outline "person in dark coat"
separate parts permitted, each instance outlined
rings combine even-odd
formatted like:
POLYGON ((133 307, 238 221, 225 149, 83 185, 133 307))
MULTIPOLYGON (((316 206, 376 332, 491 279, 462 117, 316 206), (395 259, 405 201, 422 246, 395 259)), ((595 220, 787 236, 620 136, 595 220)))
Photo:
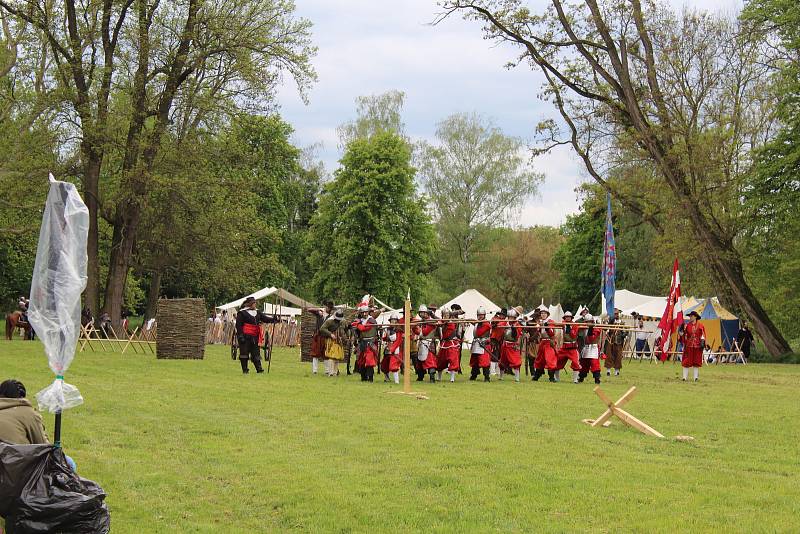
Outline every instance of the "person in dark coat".
POLYGON ((247 297, 243 303, 236 317, 236 330, 239 347, 239 358, 243 374, 249 374, 248 363, 248 358, 253 364, 258 374, 263 372, 261 361, 259 342, 260 330, 259 323, 277 323, 279 320, 255 309, 257 305, 254 297, 247 297))

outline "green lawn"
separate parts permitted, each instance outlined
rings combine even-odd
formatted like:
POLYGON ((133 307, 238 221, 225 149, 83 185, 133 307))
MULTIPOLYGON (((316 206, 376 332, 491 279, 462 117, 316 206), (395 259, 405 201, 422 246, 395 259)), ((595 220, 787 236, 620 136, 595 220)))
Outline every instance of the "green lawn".
MULTIPOLYGON (((633 384, 641 390, 627 408, 669 438, 661 440, 644 436, 616 422, 608 429, 592 429, 580 421, 601 414, 602 408, 590 384, 513 382, 471 383, 462 374, 456 384, 422 385, 430 401, 386 394, 396 385, 359 383, 357 376, 313 376, 294 350, 278 351, 270 374, 243 376, 224 347, 208 347, 204 361, 158 361, 152 356, 92 352, 78 354, 66 380, 79 387, 87 403, 64 414, 65 451, 76 459, 81 474, 100 483, 107 492, 114 532, 256 532, 298 530, 314 532, 421 531, 452 532, 501 532, 568 531, 613 532, 722 531, 767 532, 800 530, 800 491, 800 366, 763 365, 703 367, 699 384, 678 381, 680 366, 627 362, 622 377, 610 379, 603 387, 615 399, 633 384), (675 435, 693 435, 694 442, 676 442, 675 435)), ((0 341, 0 378, 18 377, 32 395, 52 379, 39 343, 0 341)))

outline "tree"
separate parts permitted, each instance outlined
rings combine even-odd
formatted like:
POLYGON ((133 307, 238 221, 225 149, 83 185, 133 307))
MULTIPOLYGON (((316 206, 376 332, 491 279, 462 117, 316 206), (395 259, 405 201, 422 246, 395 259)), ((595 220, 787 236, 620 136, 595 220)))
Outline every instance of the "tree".
POLYGON ((457 263, 456 272, 461 276, 451 281, 465 287, 472 283, 469 266, 473 259, 473 254, 486 230, 509 222, 528 197, 535 194, 542 177, 530 169, 523 140, 505 135, 490 121, 476 114, 461 113, 452 115, 439 123, 436 132, 437 146, 423 141, 419 147, 418 164, 421 181, 430 200, 442 246, 442 259, 444 263, 457 263))
POLYGON ((366 96, 360 96, 356 98, 357 118, 353 121, 341 125, 336 129, 340 140, 340 148, 344 149, 354 140, 368 138, 378 133, 385 132, 393 132, 401 136, 405 135, 405 126, 402 120, 401 113, 405 98, 405 92, 393 90, 381 94, 366 96))
POLYGON ((513 305, 520 305, 528 309, 539 305, 541 300, 552 301, 557 299, 556 285, 560 274, 553 266, 553 257, 564 239, 557 228, 541 226, 517 230, 505 229, 498 239, 494 239, 490 254, 498 259, 496 269, 486 280, 489 286, 487 294, 503 302, 513 305))
POLYGON ((387 302, 400 303, 410 288, 415 294, 425 281, 435 247, 435 236, 423 203, 416 194, 409 146, 398 134, 391 132, 378 132, 368 138, 361 138, 350 142, 331 183, 325 185, 319 201, 319 208, 313 217, 309 239, 310 264, 315 273, 311 284, 318 298, 330 298, 346 302, 355 302, 365 293, 375 294, 387 302))
POLYGON ((554 288, 558 299, 565 308, 569 307, 576 308, 581 305, 591 306, 597 299, 600 291, 602 258, 605 222, 605 213, 602 207, 584 204, 584 209, 577 214, 568 216, 561 230, 564 240, 553 256, 552 265, 559 273, 559 278, 554 288))
POLYGON ((87 302, 95 310, 99 299, 99 213, 112 225, 112 239, 105 293, 105 307, 115 321, 119 320, 124 289, 163 138, 169 131, 181 139, 187 131, 208 123, 237 106, 259 106, 258 101, 269 102, 282 74, 287 71, 303 90, 315 76, 309 61, 315 50, 308 41, 309 22, 293 18, 294 5, 288 0, 245 0, 154 2, 143 0, 80 2, 65 0, 63 6, 46 0, 0 1, 0 9, 37 29, 53 55, 51 77, 60 83, 60 93, 66 99, 69 124, 75 125, 80 142, 80 178, 90 215, 87 302), (116 174, 115 204, 104 205, 99 183, 103 175, 116 174), (119 167, 107 170, 104 163, 111 150, 118 150, 119 167), (112 91, 119 90, 116 113, 110 113, 112 91), (121 140, 111 137, 124 130, 121 140))
POLYGON ((731 210, 752 143, 762 143, 772 121, 764 64, 757 60, 761 43, 737 39, 737 27, 720 17, 688 12, 679 17, 657 5, 644 10, 639 0, 612 3, 589 0, 577 6, 553 0, 552 9, 538 16, 516 0, 444 1, 445 15, 459 11, 484 23, 487 37, 521 47, 521 60, 540 70, 546 79, 544 94, 554 105, 567 129, 565 136, 554 121, 541 127, 550 145, 571 144, 593 179, 608 189, 628 209, 661 231, 664 227, 659 208, 635 193, 623 194, 611 188, 606 179, 621 153, 639 159, 651 168, 663 194, 669 193, 670 201, 691 223, 692 238, 700 242, 704 260, 715 277, 728 289, 737 307, 747 314, 771 354, 787 353, 791 349, 764 309, 747 280, 736 242, 738 228, 735 210, 731 210))

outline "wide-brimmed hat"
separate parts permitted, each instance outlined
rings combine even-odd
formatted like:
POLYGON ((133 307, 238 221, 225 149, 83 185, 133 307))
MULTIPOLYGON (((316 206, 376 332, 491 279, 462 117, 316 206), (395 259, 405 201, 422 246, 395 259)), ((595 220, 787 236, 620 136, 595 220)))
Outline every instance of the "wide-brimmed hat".
POLYGON ((256 300, 253 296, 249 296, 247 297, 246 297, 242 304, 244 306, 248 305, 251 303, 255 302, 256 300))
POLYGON ((692 311, 687 314, 687 317, 694 316, 698 319, 702 318, 701 317, 699 313, 695 311, 692 311))

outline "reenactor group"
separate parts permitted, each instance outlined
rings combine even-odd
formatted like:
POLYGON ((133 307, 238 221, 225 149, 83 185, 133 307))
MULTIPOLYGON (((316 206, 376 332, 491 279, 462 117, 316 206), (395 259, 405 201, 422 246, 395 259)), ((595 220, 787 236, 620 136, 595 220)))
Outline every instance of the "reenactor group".
MULTIPOLYGON (((523 364, 531 371, 532 381, 539 381, 546 373, 550 382, 560 382, 560 373, 569 362, 573 381, 580 384, 591 374, 595 383, 600 383, 601 375, 600 360, 606 358, 607 375, 619 375, 622 362, 622 351, 628 332, 624 330, 606 330, 584 307, 575 319, 568 310, 558 323, 552 320, 548 309, 543 306, 526 315, 517 307, 502 309, 489 318, 484 307, 478 307, 475 320, 461 319, 464 311, 457 303, 440 310, 433 306, 420 305, 412 319, 410 342, 411 361, 417 381, 455 381, 458 374, 462 374, 462 348, 466 327, 473 326, 469 358, 470 380, 475 381, 482 375, 483 381, 490 382, 493 376, 502 381, 507 375, 519 382, 523 364)), ((380 324, 381 309, 365 303, 359 305, 356 316, 349 322, 345 321, 343 312, 328 302, 324 309, 317 310, 320 327, 312 342, 312 373, 318 373, 320 359, 325 361, 325 375, 334 376, 339 374, 338 363, 344 359, 343 336, 348 337, 354 352, 356 370, 363 381, 374 382, 376 370, 384 374, 384 381, 398 383, 403 366, 404 326, 401 315, 393 311, 386 324, 380 324)), ((618 313, 606 323, 621 324, 618 313)))

